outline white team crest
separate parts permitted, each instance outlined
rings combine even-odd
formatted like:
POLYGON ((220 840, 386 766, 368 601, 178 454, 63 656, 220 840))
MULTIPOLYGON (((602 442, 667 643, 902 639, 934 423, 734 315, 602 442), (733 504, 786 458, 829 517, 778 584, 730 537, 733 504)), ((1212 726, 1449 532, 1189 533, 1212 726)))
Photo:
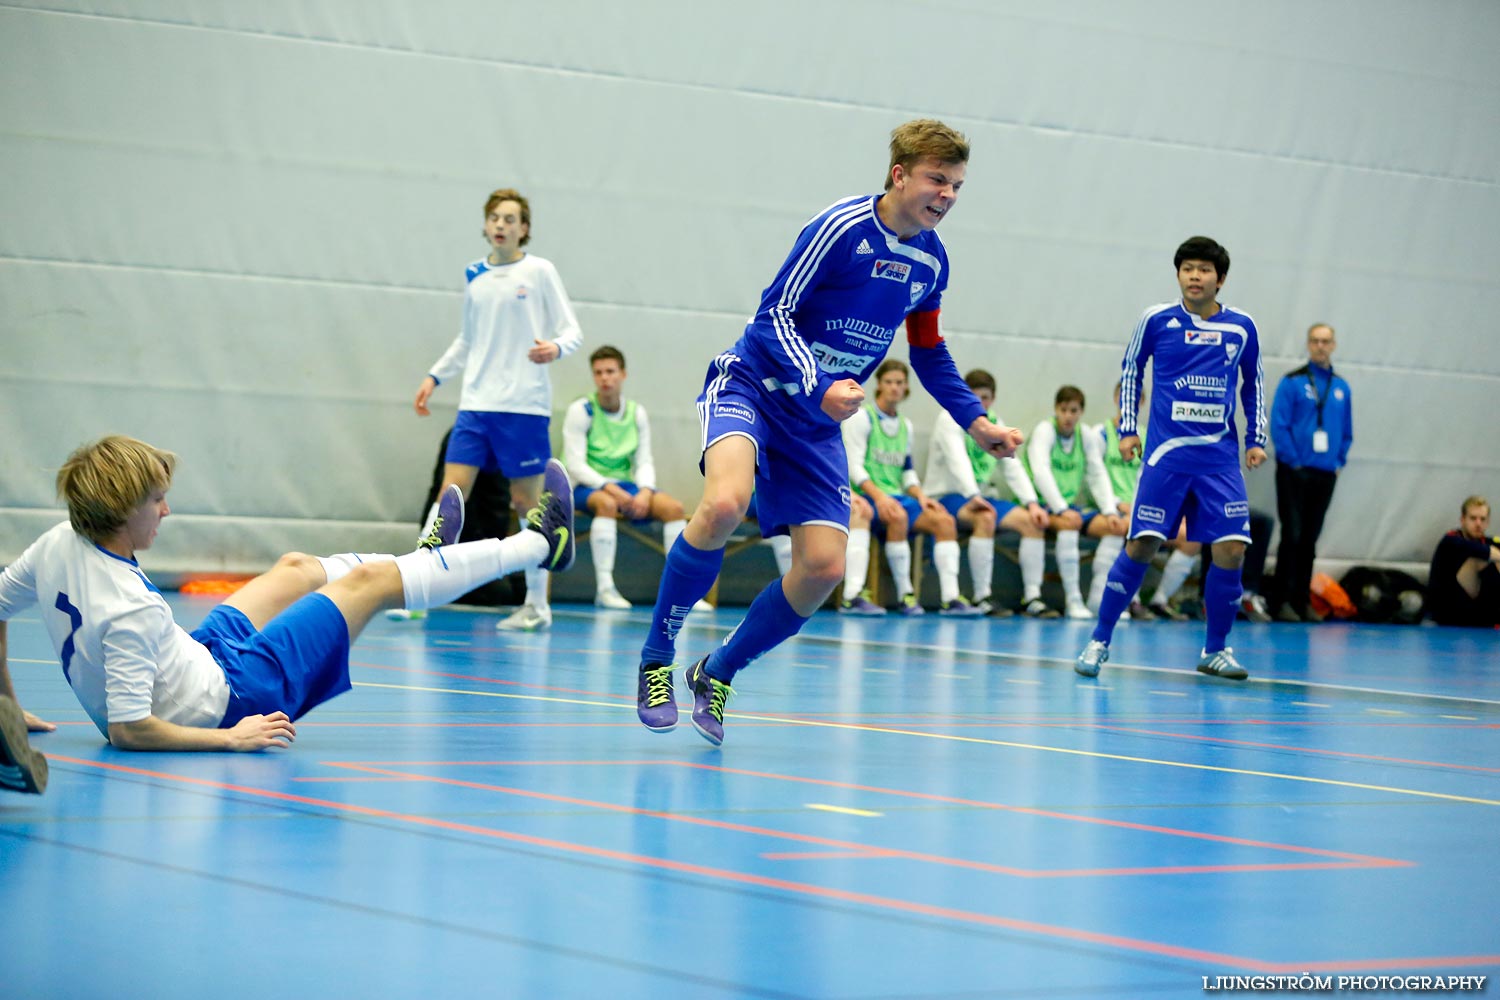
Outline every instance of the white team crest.
POLYGON ((910 287, 911 299, 911 303, 914 307, 920 301, 928 285, 923 282, 912 282, 910 287))
POLYGON ((1226 365, 1232 365, 1239 350, 1239 345, 1232 341, 1224 345, 1226 353, 1226 365))

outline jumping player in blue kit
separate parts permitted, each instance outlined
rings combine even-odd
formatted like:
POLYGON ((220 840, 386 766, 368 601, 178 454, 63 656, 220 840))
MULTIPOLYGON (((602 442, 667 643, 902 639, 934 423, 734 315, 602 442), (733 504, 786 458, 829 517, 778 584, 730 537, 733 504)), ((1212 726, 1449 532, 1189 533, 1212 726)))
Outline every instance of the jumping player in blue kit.
POLYGON ((882 360, 904 321, 911 365, 926 388, 983 449, 999 457, 1011 456, 1022 441, 1021 432, 991 422, 955 367, 940 332, 939 308, 948 277, 946 250, 933 230, 953 206, 965 176, 969 150, 966 137, 938 121, 916 119, 893 130, 884 194, 843 198, 807 222, 739 341, 712 361, 697 405, 702 428, 704 497, 667 558, 638 676, 638 716, 654 732, 672 731, 678 720, 672 679, 676 638, 692 605, 706 594, 719 572, 727 539, 742 520, 753 491, 763 534, 792 536, 792 569, 756 596, 743 620, 718 649, 688 666, 684 677, 693 695, 692 723, 714 745, 722 743, 724 706, 735 672, 796 633, 842 580, 851 500, 846 457, 839 423, 857 414, 865 397, 861 384, 882 360))
POLYGON ((1244 410, 1246 467, 1254 469, 1266 461, 1267 426, 1258 334, 1251 316, 1216 302, 1230 265, 1228 252, 1211 238, 1196 236, 1181 244, 1174 258, 1182 299, 1148 308, 1137 325, 1123 361, 1120 402, 1119 449, 1127 461, 1142 449, 1137 419, 1143 372, 1148 359, 1153 365, 1150 439, 1132 508, 1128 543, 1111 568, 1092 637, 1075 662, 1076 673, 1093 678, 1107 659, 1113 628, 1135 595, 1158 548, 1185 516, 1189 540, 1211 544, 1212 562, 1203 585, 1207 636, 1196 670, 1237 681, 1248 676, 1226 643, 1241 599, 1241 567, 1250 537, 1249 508, 1234 427, 1236 382, 1244 410))

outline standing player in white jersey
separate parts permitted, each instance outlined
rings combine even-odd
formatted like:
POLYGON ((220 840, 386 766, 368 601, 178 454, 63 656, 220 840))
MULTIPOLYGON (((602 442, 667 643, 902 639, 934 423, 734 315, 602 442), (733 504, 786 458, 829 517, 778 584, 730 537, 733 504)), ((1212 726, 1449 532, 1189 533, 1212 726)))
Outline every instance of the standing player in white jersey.
POLYGON ((744 620, 716 650, 689 666, 684 676, 693 694, 692 722, 699 733, 716 745, 722 741, 724 704, 736 671, 795 634, 843 579, 850 506, 849 472, 839 424, 858 413, 865 396, 860 386, 885 355, 899 327, 905 324, 911 365, 927 389, 988 452, 1006 457, 1021 443, 1021 432, 991 423, 958 373, 939 331, 939 305, 948 281, 947 254, 934 229, 952 207, 964 179, 970 147, 963 135, 935 120, 915 120, 893 130, 884 194, 849 197, 820 212, 804 228, 739 341, 711 363, 697 406, 703 428, 704 497, 668 557, 640 664, 637 715, 652 731, 667 732, 678 723, 671 676, 677 635, 691 606, 706 594, 718 574, 726 541, 741 521, 754 491, 763 534, 791 533, 793 552, 791 572, 768 585, 753 601, 744 620))
POLYGON ((1266 460, 1267 429, 1258 332, 1249 315, 1216 302, 1230 265, 1228 252, 1212 239, 1196 235, 1183 243, 1174 255, 1181 300, 1148 308, 1138 323, 1123 361, 1120 399, 1119 450, 1127 461, 1141 451, 1137 414, 1145 365, 1149 360, 1153 367, 1149 446, 1137 486, 1127 545, 1110 570, 1093 636, 1075 662, 1077 673, 1095 677, 1107 657, 1113 629, 1139 588, 1152 558, 1167 536, 1185 517, 1188 539, 1211 545, 1212 560, 1203 585, 1207 635, 1197 666, 1200 672, 1236 680, 1249 676, 1226 644, 1241 598, 1241 567, 1250 537, 1249 507, 1234 426, 1236 382, 1245 413, 1245 465, 1253 470, 1266 460))
MULTIPOLYGON (((429 416, 429 400, 441 381, 463 374, 459 411, 447 448, 442 492, 456 484, 467 498, 481 469, 497 469, 510 480, 513 510, 525 511, 535 506, 550 448, 551 386, 546 365, 579 349, 583 335, 553 263, 523 250, 530 239, 530 203, 515 189, 494 190, 486 202, 483 233, 491 249, 488 256, 467 266, 463 323, 459 334, 421 383, 414 404, 418 416, 429 416)), ((535 567, 526 570, 527 601, 514 613, 499 623, 500 629, 529 631, 551 627, 546 571, 535 567)), ((421 536, 428 535, 437 508, 435 503, 421 536)))
MULTIPOLYGON (((423 609, 450 602, 480 584, 532 565, 565 570, 574 558, 571 488, 560 462, 548 460, 540 504, 527 515, 528 530, 507 538, 449 545, 462 528, 463 500, 456 487, 444 491, 433 533, 412 553, 399 555, 345 553, 322 558, 293 552, 217 606, 191 635, 175 623, 169 606, 135 558, 151 546, 165 516, 176 456, 129 437, 111 436, 76 450, 58 472, 57 486, 68 507, 69 520, 48 530, 0 574, 0 695, 15 696, 5 657, 7 622, 19 612, 38 604, 70 687, 98 729, 117 748, 135 750, 256 750, 293 741, 295 720, 315 706, 349 689, 349 646, 376 611, 392 608, 423 609)), ((33 730, 47 730, 48 724, 28 714, 24 723, 33 730)), ((16 743, 6 731, 5 750, 10 757, 16 743)), ((0 707, 0 724, 15 716, 0 707)))

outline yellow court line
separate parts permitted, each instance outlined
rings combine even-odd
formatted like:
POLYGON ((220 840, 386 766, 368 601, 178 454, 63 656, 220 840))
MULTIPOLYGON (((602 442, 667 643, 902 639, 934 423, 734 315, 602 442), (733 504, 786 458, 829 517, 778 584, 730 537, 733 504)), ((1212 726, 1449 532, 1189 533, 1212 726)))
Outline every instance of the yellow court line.
POLYGON ((817 803, 806 803, 805 807, 810 809, 837 813, 864 817, 881 817, 882 813, 868 810, 817 803))
MULTIPOLYGON (((905 736, 1055 753, 1093 758, 1293 781, 1476 804, 1500 806, 1500 801, 1473 797, 1322 778, 1130 756, 949 734, 901 730, 893 728, 815 720, 726 713, 731 718, 780 724, 905 736)), ((562 698, 536 695, 354 681, 355 686, 438 693, 444 693, 622 709, 630 706, 621 703, 562 698)))

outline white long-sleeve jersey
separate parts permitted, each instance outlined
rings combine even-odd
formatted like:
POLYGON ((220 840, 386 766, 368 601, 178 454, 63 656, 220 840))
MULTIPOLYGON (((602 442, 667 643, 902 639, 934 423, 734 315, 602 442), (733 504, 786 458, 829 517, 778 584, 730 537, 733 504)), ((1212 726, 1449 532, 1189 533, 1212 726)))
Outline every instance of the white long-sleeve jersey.
POLYGON ((138 721, 152 716, 184 726, 215 727, 224 718, 230 691, 224 672, 206 648, 175 623, 168 605, 134 560, 122 558, 81 537, 65 521, 46 532, 0 574, 0 620, 6 620, 37 602, 67 680, 86 712, 107 739, 108 724, 138 721))
MULTIPOLYGON (((1059 437, 1051 419, 1038 423, 1027 441, 1027 455, 1036 489, 1050 513, 1057 514, 1068 508, 1069 504, 1064 498, 1052 473, 1051 452, 1059 437)), ((1082 445, 1085 462, 1085 482, 1096 507, 1112 514, 1116 509, 1116 503, 1103 458, 1103 436, 1081 422, 1075 428, 1071 444, 1065 441, 1061 444, 1065 451, 1082 445)))
MULTIPOLYGON (((935 422, 923 487, 935 498, 954 493, 969 499, 977 494, 995 498, 998 494, 993 475, 987 483, 977 483, 967 446, 967 434, 947 411, 940 411, 935 422)), ((1014 456, 998 460, 997 466, 1011 492, 1022 505, 1038 502, 1038 495, 1020 460, 1014 456)), ((997 414, 996 422, 1004 424, 997 414)))
MULTIPOLYGON (((627 408, 622 397, 620 410, 613 413, 591 406, 589 397, 581 397, 568 406, 563 423, 563 462, 573 484, 596 489, 616 480, 594 469, 587 461, 587 442, 589 429, 593 419, 621 421, 627 408)), ((640 487, 656 491, 656 477, 650 432, 649 418, 645 406, 637 401, 634 409, 638 444, 632 459, 631 481, 640 487)))
POLYGON ((558 273, 550 261, 529 253, 513 263, 495 266, 483 258, 468 265, 462 329, 456 339, 432 367, 429 374, 440 384, 462 373, 464 378, 458 407, 462 410, 530 414, 550 417, 552 405, 551 383, 547 365, 534 363, 526 356, 537 340, 555 341, 562 357, 576 351, 582 344, 582 333, 558 273))

